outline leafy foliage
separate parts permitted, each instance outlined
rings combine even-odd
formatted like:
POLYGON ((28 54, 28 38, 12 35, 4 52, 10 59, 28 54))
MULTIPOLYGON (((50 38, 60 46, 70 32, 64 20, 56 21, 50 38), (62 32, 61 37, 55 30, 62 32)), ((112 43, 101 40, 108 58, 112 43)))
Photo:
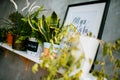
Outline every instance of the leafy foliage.
MULTIPOLYGON (((64 48, 60 48, 59 51, 60 49, 59 54, 61 55, 57 55, 55 58, 54 55, 56 53, 52 52, 52 48, 50 48, 50 53, 48 54, 51 54, 45 57, 41 55, 41 58, 39 58, 43 60, 42 64, 40 64, 40 67, 44 69, 47 69, 48 73, 48 75, 42 79, 45 80, 56 80, 56 76, 57 76, 59 70, 62 68, 64 71, 60 77, 57 78, 60 78, 62 80, 78 80, 82 73, 82 70, 79 71, 74 75, 69 76, 73 70, 73 66, 74 68, 75 64, 78 69, 79 67, 80 69, 81 65, 80 66, 81 62, 85 57, 85 55, 83 54, 80 56, 78 60, 76 60, 74 55, 73 52, 74 50, 78 50, 79 49, 75 46, 69 46, 75 41, 73 40, 74 38, 77 42, 79 35, 78 33, 73 34, 75 35, 73 36, 68 35, 68 33, 69 35, 68 30, 74 30, 74 28, 73 25, 69 25, 69 28, 67 24, 67 26, 65 26, 60 30, 64 30, 60 32, 62 33, 58 33, 62 35, 61 38, 57 39, 58 40, 60 39, 62 42, 63 40, 64 48), (71 28, 72 26, 73 28, 71 28), (67 35, 64 35, 65 34, 67 35), (66 37, 68 38, 65 38, 66 37)), ((35 69, 39 67, 38 66, 36 67, 37 64, 35 64, 32 69, 34 73, 35 72, 36 72, 37 69, 35 69)), ((42 54, 44 54, 43 52, 42 54)))
POLYGON ((28 20, 29 16, 31 19, 32 25, 35 25, 33 26, 37 28, 39 19, 38 18, 39 14, 44 10, 43 7, 44 6, 40 6, 36 11, 31 14, 29 12, 26 17, 25 17, 21 19, 26 23, 27 23, 28 27, 29 25, 30 31, 29 29, 30 34, 29 32, 29 37, 33 37, 37 39, 37 41, 41 44, 45 41, 44 37, 37 31, 30 27, 32 26, 29 24, 29 18, 28 20))
POLYGON ((21 19, 25 17, 20 13, 17 11, 12 13, 11 13, 8 18, 11 22, 13 24, 12 33, 13 35, 17 35, 21 36, 17 39, 16 43, 21 43, 21 41, 25 40, 29 37, 31 28, 30 27, 27 22, 25 22, 21 19))
POLYGON ((11 19, 12 24, 13 22, 14 27, 13 34, 18 34, 19 35, 20 34, 23 27, 23 23, 21 19, 23 18, 23 15, 17 11, 12 13, 11 13, 8 18, 10 21, 11 19))
POLYGON ((0 20, 0 24, 1 28, 4 28, 6 32, 11 33, 12 33, 14 25, 10 20, 5 18, 1 18, 0 20))
POLYGON ((42 34, 43 37, 42 38, 44 42, 50 42, 50 39, 54 38, 52 37, 55 36, 56 32, 58 32, 59 28, 59 20, 60 22, 59 18, 58 18, 56 13, 54 11, 51 15, 46 18, 44 15, 40 18, 36 20, 37 19, 32 18, 29 14, 28 17, 28 21, 32 29, 39 32, 41 36, 42 34))
POLYGON ((101 65, 101 70, 97 71, 95 71, 97 70, 93 71, 93 75, 97 76, 98 78, 98 80, 103 80, 104 78, 105 77, 109 79, 110 77, 111 79, 112 80, 118 80, 119 76, 118 72, 119 74, 118 70, 120 69, 120 59, 119 59, 114 56, 116 53, 119 54, 120 54, 120 39, 118 39, 113 43, 111 43, 107 42, 103 43, 102 52, 103 57, 102 61, 96 61, 96 63, 94 64, 101 65), (108 56, 111 63, 112 65, 113 63, 113 72, 112 70, 113 75, 108 75, 105 71, 105 67, 106 63, 105 59, 107 55, 108 56))
MULTIPOLYGON (((73 25, 69 25, 69 28, 68 26, 64 26, 61 30, 59 34, 53 37, 55 38, 52 39, 56 39, 59 42, 63 42, 61 43, 60 44, 64 43, 62 44, 65 46, 59 49, 61 50, 58 52, 61 54, 56 57, 52 56, 55 54, 51 51, 52 49, 51 47, 50 50, 50 55, 46 57, 43 57, 41 54, 41 58, 40 59, 44 61, 39 65, 40 64, 35 64, 35 66, 33 66, 32 71, 35 72, 36 72, 39 66, 44 69, 47 69, 48 73, 49 74, 41 79, 46 80, 58 80, 56 79, 61 80, 79 80, 79 77, 82 75, 83 71, 81 70, 74 75, 70 76, 70 74, 73 70, 75 65, 78 67, 76 68, 80 68, 81 64, 81 62, 85 57, 84 53, 80 56, 78 60, 75 63, 75 58, 73 54, 76 54, 72 52, 75 52, 73 51, 79 49, 75 46, 70 45, 73 44, 71 43, 77 41, 79 36, 76 36, 80 34, 76 33, 75 34, 74 36, 67 35, 71 33, 68 33, 68 31, 73 31, 73 32, 76 30, 70 27, 71 26, 73 25), (61 68, 64 70, 61 75, 62 76, 56 77, 56 76, 61 68), (59 35, 60 34, 62 35, 59 35)), ((120 52, 120 39, 119 39, 114 42, 116 43, 111 43, 105 42, 105 43, 101 40, 99 40, 102 45, 100 46, 102 46, 102 50, 103 58, 101 61, 96 61, 95 65, 99 65, 101 66, 101 70, 94 70, 93 69, 92 74, 97 77, 97 80, 104 80, 106 78, 111 78, 111 80, 118 80, 119 76, 118 71, 120 67, 120 60, 114 56, 115 53, 119 54, 120 52), (113 74, 112 76, 107 74, 105 70, 106 61, 105 60, 106 56, 108 56, 110 60, 113 65, 113 74)), ((50 41, 52 42, 53 45, 54 43, 54 41, 50 41)), ((92 61, 90 60, 89 60, 90 62, 92 61)), ((41 53, 43 54, 45 53, 41 53)))

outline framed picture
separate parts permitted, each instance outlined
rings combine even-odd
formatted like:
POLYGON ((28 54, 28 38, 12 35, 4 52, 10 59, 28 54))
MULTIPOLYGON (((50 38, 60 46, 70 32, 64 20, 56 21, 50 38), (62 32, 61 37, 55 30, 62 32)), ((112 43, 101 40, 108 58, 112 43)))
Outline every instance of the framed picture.
POLYGON ((96 1, 81 3, 68 5, 68 6, 65 16, 63 23, 63 25, 68 25, 72 23, 77 29, 77 31, 81 33, 81 35, 90 35, 88 34, 92 33, 92 36, 96 38, 101 38, 104 27, 105 21, 107 15, 108 7, 109 0, 103 0, 105 1, 101 0, 103 1, 96 1))

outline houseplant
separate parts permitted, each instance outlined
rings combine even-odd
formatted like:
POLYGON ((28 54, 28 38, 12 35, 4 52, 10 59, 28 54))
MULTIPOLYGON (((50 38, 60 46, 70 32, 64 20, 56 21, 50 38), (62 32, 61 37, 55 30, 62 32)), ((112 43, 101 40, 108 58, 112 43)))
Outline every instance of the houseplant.
MULTIPOLYGON (((75 41, 79 41, 77 42, 81 41, 79 40, 80 34, 78 33, 68 33, 73 35, 69 36, 71 35, 69 35, 65 32, 66 33, 62 33, 66 35, 66 38, 62 38, 63 43, 64 41, 64 46, 61 47, 59 51, 60 53, 60 55, 56 56, 58 58, 54 58, 54 55, 51 54, 53 54, 50 50, 50 55, 40 58, 40 59, 44 61, 39 65, 40 64, 35 64, 32 69, 34 73, 35 72, 36 72, 39 66, 42 68, 47 70, 48 72, 48 74, 41 79, 46 80, 80 80, 78 79, 83 80, 104 80, 109 79, 109 75, 106 74, 104 68, 105 64, 105 60, 104 59, 106 55, 107 57, 107 55, 111 57, 111 61, 115 64, 114 67, 114 71, 112 72, 115 72, 112 78, 110 77, 111 80, 118 80, 119 78, 118 74, 118 70, 120 67, 120 60, 115 58, 114 59, 113 52, 114 51, 120 51, 120 39, 117 40, 116 43, 113 44, 109 43, 102 43, 104 42, 100 40, 96 40, 101 43, 103 54, 103 61, 98 61, 95 63, 102 65, 102 70, 99 71, 93 70, 92 73, 88 73, 86 75, 85 71, 86 72, 84 69, 86 68, 81 69, 83 68, 80 67, 84 65, 83 64, 85 57, 86 57, 84 51, 86 50, 82 51, 82 47, 81 46, 77 47, 76 44, 78 45, 79 44, 75 41), (83 53, 78 59, 76 62, 76 57, 74 55, 78 54, 77 53, 76 49, 77 50, 79 51, 79 47, 80 49, 83 53), (71 74, 74 70, 74 68, 75 64, 78 69, 81 68, 78 72, 74 73, 75 74, 71 76, 71 74), (63 68, 63 69, 61 72, 60 69, 63 68), (59 76, 58 73, 61 73, 59 76)), ((91 58, 90 60, 89 58, 88 61, 91 65, 92 61, 91 58)), ((90 72, 89 71, 88 69, 87 72, 90 72)), ((88 39, 87 39, 88 41, 90 40, 88 39)), ((74 30, 73 28, 72 30, 74 30)), ((52 49, 51 47, 50 49, 52 49)), ((88 50, 89 52, 89 49, 88 50)))
MULTIPOLYGON (((59 22, 60 20, 55 12, 54 11, 51 15, 46 18, 44 15, 40 18, 37 19, 37 20, 28 15, 28 21, 32 29, 40 33, 38 34, 42 36, 41 37, 40 41, 43 45, 43 42, 46 46, 45 42, 46 43, 50 45, 49 43, 54 36, 58 33, 60 28, 59 27, 59 22)), ((48 49, 47 48, 43 48, 45 49, 43 50, 47 52, 46 55, 48 52, 48 49)))
POLYGON ((2 18, 0 19, 1 30, 3 30, 1 32, 4 32, 4 33, 2 33, 2 35, 4 34, 4 36, 6 36, 6 40, 3 40, 6 41, 7 44, 11 46, 12 45, 12 40, 13 40, 12 31, 13 31, 13 27, 15 26, 12 23, 8 18, 2 18), (5 34, 4 33, 5 33, 5 34))
MULTIPOLYGON (((28 28, 25 23, 24 24, 22 20, 21 20, 24 16, 20 13, 17 11, 14 12, 9 14, 8 17, 9 18, 4 19, 6 18, 2 18, 1 21, 2 26, 6 29, 7 36, 13 36, 13 38, 11 37, 7 37, 12 40, 9 41, 8 39, 7 42, 11 42, 11 43, 9 43, 7 44, 12 45, 12 43, 13 42, 13 46, 11 47, 15 48, 14 44, 15 46, 15 42, 16 43, 15 37, 19 37, 21 35, 22 36, 27 34, 27 35, 30 33, 26 32, 29 30, 29 26, 28 28)), ((25 40, 25 37, 22 37, 22 39, 20 38, 18 42, 17 40, 17 43, 19 43, 23 40, 25 40)))
POLYGON ((40 34, 41 35, 42 35, 44 40, 42 41, 49 42, 50 42, 50 38, 51 40, 52 38, 55 34, 56 30, 58 30, 59 26, 59 21, 60 21, 56 13, 54 12, 49 16, 46 18, 43 14, 42 18, 39 18, 36 22, 33 17, 32 19, 32 17, 28 15, 28 21, 32 29, 39 32, 40 34))
POLYGON ((27 24, 22 21, 22 19, 24 16, 20 13, 17 11, 12 13, 11 13, 8 18, 10 21, 11 19, 11 21, 13 24, 13 29, 12 33, 13 37, 13 41, 12 48, 15 49, 20 50, 24 50, 22 51, 26 50, 27 43, 26 45, 27 41, 26 43, 27 39, 28 35, 29 37, 30 32, 30 28, 27 24))
POLYGON ((22 18, 22 21, 28 25, 31 30, 30 29, 29 38, 31 38, 32 37, 33 38, 33 37, 37 39, 38 42, 41 43, 44 39, 41 38, 43 36, 39 35, 39 32, 33 29, 33 28, 31 28, 31 26, 29 24, 28 16, 30 16, 32 20, 33 25, 36 27, 38 25, 38 17, 40 13, 42 12, 44 9, 43 9, 43 6, 39 6, 40 7, 31 14, 29 12, 26 14, 26 17, 22 18), (41 38, 41 39, 40 38, 41 38))
MULTIPOLYGON (((78 48, 82 45, 79 45, 79 33, 75 33, 74 35, 73 31, 76 29, 71 27, 73 27, 73 25, 69 25, 71 26, 64 26, 66 27, 62 28, 62 32, 58 34, 62 34, 61 38, 56 37, 58 40, 59 42, 59 38, 62 42, 61 45, 62 46, 59 50, 59 54, 60 53, 57 57, 56 55, 57 59, 56 57, 55 59, 53 54, 55 54, 50 50, 50 55, 43 57, 40 58, 44 61, 42 62, 44 63, 40 64, 40 67, 45 68, 47 68, 48 72, 48 76, 44 79, 47 80, 51 80, 51 79, 53 80, 56 76, 56 75, 58 72, 62 73, 62 80, 74 80, 78 79, 81 74, 82 74, 82 70, 78 71, 77 69, 77 72, 73 70, 76 65, 79 69, 81 67, 80 65, 83 60, 85 56, 85 55, 81 53, 82 51, 83 50, 78 51, 76 51, 80 49, 78 48), (79 57, 75 58, 76 55, 73 53, 76 52, 76 54, 79 53, 81 54, 76 56, 81 56, 78 58, 79 57), (63 71, 59 71, 62 67, 63 71), (78 46, 75 46, 76 44, 77 43, 78 46), (73 76, 71 75, 75 74, 75 76, 73 76), (72 30, 71 31, 71 32, 68 31, 72 30), (71 76, 69 76, 70 74, 71 76)), ((84 72, 86 73, 85 70, 84 72)), ((53 48, 49 48, 51 49, 53 48)), ((91 61, 92 63, 92 60, 91 61)))
POLYGON ((44 36, 40 35, 41 34, 37 31, 31 28, 28 21, 28 14, 31 18, 34 26, 37 26, 38 22, 37 24, 38 20, 38 17, 40 13, 44 10, 43 7, 44 6, 38 6, 40 7, 31 14, 30 15, 29 11, 25 18, 22 18, 22 19, 26 24, 27 22, 27 24, 31 30, 30 29, 30 33, 28 39, 29 39, 28 42, 27 53, 32 55, 35 56, 39 57, 39 55, 42 50, 41 45, 42 47, 41 43, 42 45, 41 41, 42 43, 44 39, 42 39, 43 37, 44 36), (34 47, 33 48, 33 46, 34 46, 34 47))
MULTIPOLYGON (((27 41, 28 38, 32 36, 31 35, 33 36, 33 34, 37 34, 38 33, 34 33, 36 32, 32 30, 28 23, 27 19, 27 15, 29 12, 33 14, 30 15, 33 16, 35 19, 36 17, 41 10, 43 8, 39 6, 35 6, 36 1, 34 2, 32 2, 34 3, 30 5, 29 1, 28 0, 26 1, 27 5, 20 11, 18 11, 18 7, 16 3, 12 0, 11 1, 14 5, 16 11, 14 12, 9 15, 9 19, 11 20, 14 25, 14 29, 13 33, 17 39, 15 40, 16 39, 12 39, 16 41, 14 42, 15 44, 13 44, 13 49, 14 48, 16 47, 14 45, 16 45, 21 44, 22 40, 23 42, 26 41, 27 41), (35 9, 37 8, 37 10, 33 13, 31 12, 35 9), (22 12, 24 12, 26 10, 25 14, 26 13, 24 16, 22 12)), ((25 48, 22 50, 26 50, 26 47, 22 47, 25 48)), ((26 46, 27 46, 27 44, 23 45, 26 46)), ((35 35, 34 35, 35 37, 37 36, 35 35)), ((19 46, 18 50, 20 48, 19 46)), ((26 43, 28 42, 24 42, 26 43)))

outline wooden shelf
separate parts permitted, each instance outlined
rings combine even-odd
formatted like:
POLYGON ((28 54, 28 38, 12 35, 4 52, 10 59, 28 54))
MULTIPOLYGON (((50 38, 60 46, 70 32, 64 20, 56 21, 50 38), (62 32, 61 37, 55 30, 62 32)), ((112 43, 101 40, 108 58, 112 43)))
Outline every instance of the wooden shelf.
POLYGON ((40 63, 39 64, 43 61, 38 59, 40 58, 38 57, 37 57, 27 54, 27 52, 25 51, 21 51, 13 49, 12 50, 12 46, 10 46, 5 43, 0 43, 0 46, 11 51, 15 53, 28 59, 36 63, 40 63))

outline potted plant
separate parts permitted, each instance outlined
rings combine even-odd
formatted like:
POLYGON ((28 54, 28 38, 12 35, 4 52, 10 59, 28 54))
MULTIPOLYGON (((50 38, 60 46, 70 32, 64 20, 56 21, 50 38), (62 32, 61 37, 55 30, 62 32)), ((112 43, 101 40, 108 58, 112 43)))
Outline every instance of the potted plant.
POLYGON ((75 46, 77 42, 77 46, 79 42, 78 43, 79 39, 79 35, 78 37, 79 34, 75 33, 74 35, 69 35, 72 34, 73 34, 73 32, 69 32, 68 34, 68 28, 69 28, 74 25, 70 25, 69 27, 67 26, 66 25, 65 29, 63 28, 62 30, 64 31, 61 31, 62 36, 61 40, 62 38, 62 42, 61 44, 62 46, 59 51, 60 54, 57 56, 58 57, 54 59, 54 55, 51 54, 53 54, 50 50, 50 55, 40 58, 44 61, 42 62, 44 63, 40 64, 40 67, 45 68, 48 70, 48 75, 44 78, 47 80, 52 80, 50 79, 54 80, 56 77, 56 75, 59 71, 62 75, 62 80, 74 80, 78 79, 80 75, 82 73, 81 69, 79 72, 73 72, 74 67, 75 66, 77 66, 79 68, 81 63, 85 56, 83 53, 82 55, 83 51, 79 52, 81 51, 76 51, 78 50, 80 50, 78 49, 82 47, 78 46, 77 47, 75 46), (76 54, 80 53, 81 54, 77 56, 80 58, 75 59, 75 54, 74 56, 73 52, 76 52, 76 54), (79 76, 71 76, 72 77, 68 76, 71 74, 72 75, 73 73, 75 74, 79 76), (62 67, 62 71, 60 70, 62 67), (78 74, 75 73, 80 73, 78 74), (75 36, 76 35, 78 36, 75 36))
POLYGON ((13 37, 13 41, 12 48, 15 49, 20 50, 24 50, 22 51, 26 50, 26 49, 27 43, 26 45, 27 41, 26 43, 27 39, 27 36, 28 38, 30 28, 27 24, 22 21, 22 19, 24 16, 20 13, 17 11, 12 13, 11 13, 8 18, 10 21, 11 19, 11 21, 13 25, 13 29, 12 33, 13 37))
POLYGON ((13 45, 12 44, 13 36, 12 37, 13 26, 14 26, 10 20, 8 19, 2 18, 0 19, 1 31, 1 35, 4 35, 5 32, 6 40, 3 41, 6 41, 9 46, 13 45))
MULTIPOLYGON (((45 43, 49 44, 49 43, 53 37, 57 34, 60 28, 59 27, 59 22, 60 20, 55 12, 54 12, 49 16, 46 18, 43 14, 42 18, 39 18, 36 23, 35 19, 34 21, 34 17, 33 19, 32 17, 28 15, 28 21, 32 29, 38 32, 40 33, 38 34, 42 36, 41 37, 40 41, 42 44, 45 43)), ((46 52, 48 53, 48 49, 44 48, 44 50, 47 50, 46 52)))
MULTIPOLYGON (((32 14, 30 15, 35 18, 36 18, 39 13, 42 9, 44 7, 37 6, 35 5, 36 1, 34 2, 30 5, 30 2, 28 0, 26 1, 26 5, 25 8, 24 6, 22 10, 18 11, 18 6, 15 1, 12 0, 9 2, 13 3, 14 6, 16 11, 10 14, 9 17, 9 18, 14 25, 14 29, 13 34, 19 39, 15 40, 15 44, 17 45, 22 43, 21 42, 25 40, 26 41, 26 38, 27 40, 30 36, 31 38, 31 33, 33 32, 31 28, 28 23, 27 18, 28 13, 33 13, 31 12, 35 9, 38 9, 32 14), (28 11, 24 13, 26 13, 26 15, 24 15, 21 13, 25 11, 28 11)), ((26 51, 26 47, 24 47, 23 51, 25 49, 26 51)), ((14 48, 15 48, 14 44, 13 47, 14 48)), ((24 45, 27 46, 27 45, 28 44, 24 45)), ((24 42, 26 43, 28 42, 26 42, 24 42)))
POLYGON ((32 19, 33 25, 36 26, 38 21, 38 17, 40 13, 44 10, 43 7, 44 6, 41 6, 31 14, 29 12, 24 19, 23 17, 22 19, 26 24, 27 22, 28 27, 29 25, 30 31, 28 39, 27 52, 28 54, 39 57, 41 50, 42 52, 41 41, 42 43, 44 39, 42 39, 43 36, 39 34, 39 32, 31 28, 28 22, 28 14, 32 19))
MULTIPOLYGON (((118 70, 120 67, 120 60, 116 58, 114 58, 113 53, 113 51, 119 51, 120 49, 120 39, 117 40, 116 43, 113 44, 109 43, 103 43, 103 41, 86 36, 88 37, 81 36, 79 33, 74 32, 70 32, 69 34, 65 32, 63 35, 64 36, 61 41, 61 45, 64 45, 60 48, 59 53, 60 51, 60 55, 57 56, 57 58, 54 58, 54 55, 51 54, 53 54, 50 50, 50 56, 39 58, 44 61, 39 65, 40 64, 35 64, 32 69, 32 70, 34 73, 39 69, 36 69, 40 66, 42 68, 47 70, 48 72, 48 74, 47 75, 42 77, 43 80, 87 80, 85 79, 94 80, 104 80, 109 79, 109 76, 106 74, 104 69, 105 63, 104 57, 109 55, 109 56, 111 60, 114 64, 114 71, 112 80, 118 80, 118 70), (96 50, 99 43, 103 45, 100 45, 104 47, 102 47, 103 53, 103 61, 98 61, 95 63, 99 64, 103 66, 100 71, 93 70, 92 73, 89 73, 92 63, 93 65, 93 60, 95 55, 95 49, 96 50), (61 73, 59 76, 58 73, 61 73), (94 55, 90 55, 93 54, 94 54, 94 55), (65 37, 64 35, 65 33, 65 37)), ((72 31, 74 30, 73 28, 72 31)))
POLYGON ((50 42, 50 38, 51 40, 52 38, 55 34, 55 32, 59 27, 59 18, 58 18, 56 13, 54 11, 50 16, 46 18, 43 14, 42 18, 40 18, 36 21, 35 22, 34 18, 32 18, 29 14, 28 17, 28 21, 32 29, 41 33, 39 34, 42 35, 44 40, 46 41, 44 42, 50 42))

